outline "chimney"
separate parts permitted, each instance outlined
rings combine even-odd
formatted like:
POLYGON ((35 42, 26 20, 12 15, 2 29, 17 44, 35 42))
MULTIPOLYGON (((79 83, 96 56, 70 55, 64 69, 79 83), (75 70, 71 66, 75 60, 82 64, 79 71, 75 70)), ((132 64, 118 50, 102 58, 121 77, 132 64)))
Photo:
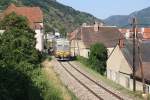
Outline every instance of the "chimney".
POLYGON ((103 26, 104 24, 102 22, 98 25, 100 26, 103 26))
POLYGON ((87 23, 83 23, 82 26, 82 27, 86 27, 87 25, 87 23))
POLYGON ((119 47, 122 48, 124 47, 124 40, 125 39, 121 38, 119 40, 119 47))
POLYGON ((94 31, 97 32, 99 31, 99 26, 98 22, 95 22, 94 27, 94 31))
POLYGON ((141 28, 141 33, 143 36, 145 29, 145 28, 141 28))
POLYGON ((8 7, 8 9, 11 9, 9 10, 14 9, 16 8, 15 4, 11 3, 8 7))

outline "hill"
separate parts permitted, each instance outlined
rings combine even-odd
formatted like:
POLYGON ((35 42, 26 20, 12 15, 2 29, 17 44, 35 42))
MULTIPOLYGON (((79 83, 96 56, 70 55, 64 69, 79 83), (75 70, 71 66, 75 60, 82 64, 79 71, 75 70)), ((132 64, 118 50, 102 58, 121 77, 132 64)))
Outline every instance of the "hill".
POLYGON ((44 20, 46 28, 46 31, 51 31, 58 30, 63 33, 71 31, 82 24, 82 23, 86 22, 87 23, 93 23, 95 21, 102 21, 96 18, 92 15, 87 13, 78 11, 68 6, 66 6, 57 2, 56 0, 0 0, 0 10, 2 10, 6 8, 10 3, 14 3, 19 6, 21 5, 30 6, 40 6, 44 13, 44 20))
POLYGON ((117 15, 111 16, 104 20, 105 23, 109 25, 115 25, 121 27, 123 27, 129 24, 130 22, 131 24, 131 19, 134 15, 137 19, 139 25, 140 24, 139 26, 144 27, 142 26, 147 27, 149 27, 150 25, 150 7, 143 9, 139 11, 134 12, 128 15, 117 15))

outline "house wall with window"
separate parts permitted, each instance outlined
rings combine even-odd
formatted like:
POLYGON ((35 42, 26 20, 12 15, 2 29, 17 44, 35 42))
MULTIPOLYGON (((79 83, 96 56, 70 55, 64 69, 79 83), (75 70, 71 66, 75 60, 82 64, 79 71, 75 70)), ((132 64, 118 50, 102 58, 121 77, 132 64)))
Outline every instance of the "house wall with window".
MULTIPOLYGON (((110 56, 107 61, 107 78, 126 88, 130 90, 133 90, 133 79, 131 78, 132 72, 131 66, 129 64, 123 54, 119 46, 120 45, 116 46, 116 47, 113 52, 110 56)), ((143 83, 141 82, 136 80, 136 90, 139 91, 143 91, 143 83)), ((150 93, 150 84, 146 84, 146 89, 147 93, 150 93)))
POLYGON ((88 25, 84 23, 83 25, 72 32, 70 33, 68 33, 68 37, 71 42, 71 51, 73 51, 76 57, 76 55, 78 55, 82 56, 86 58, 88 58, 88 57, 90 50, 89 50, 91 45, 95 44, 96 43, 101 43, 105 45, 105 46, 108 50, 108 55, 110 55, 112 51, 118 42, 119 39, 121 34, 117 28, 112 26, 103 26, 103 24, 102 23, 98 23, 96 21, 94 25, 88 25), (113 40, 115 41, 112 41, 113 40), (73 48, 75 49, 72 49, 73 48))
POLYGON ((120 73, 119 74, 119 84, 128 89, 132 89, 131 85, 130 84, 132 83, 130 77, 131 76, 126 74, 120 73))
POLYGON ((91 51, 87 48, 85 46, 82 40, 72 40, 71 43, 71 52, 72 56, 81 56, 87 58, 88 58, 89 54, 89 51, 91 51))
POLYGON ((107 62, 107 78, 114 81, 115 82, 127 88, 130 88, 130 75, 132 72, 132 71, 128 63, 123 55, 121 50, 120 49, 118 44, 115 48, 115 49, 108 59, 107 62))
MULTIPOLYGON (((87 58, 89 57, 90 49, 91 48, 86 48, 86 46, 85 46, 83 41, 81 40, 72 40, 71 43, 71 53, 73 57, 74 55, 77 56, 77 55, 87 58)), ((108 57, 110 55, 114 48, 114 47, 110 48, 107 48, 108 57)))
POLYGON ((40 24, 41 28, 35 28, 35 30, 36 36, 35 34, 36 42, 36 47, 35 48, 40 51, 43 51, 44 47, 44 36, 43 23, 39 23, 39 26, 40 24))

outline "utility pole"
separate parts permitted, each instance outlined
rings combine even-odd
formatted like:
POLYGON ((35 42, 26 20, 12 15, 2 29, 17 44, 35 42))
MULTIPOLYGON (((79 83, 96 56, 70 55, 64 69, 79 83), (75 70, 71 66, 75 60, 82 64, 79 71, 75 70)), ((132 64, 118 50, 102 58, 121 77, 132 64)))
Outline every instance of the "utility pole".
POLYGON ((133 38, 133 91, 136 91, 136 85, 135 72, 135 66, 136 68, 135 63, 135 56, 136 50, 135 52, 136 48, 136 45, 135 47, 136 43, 136 18, 134 16, 132 24, 133 38))

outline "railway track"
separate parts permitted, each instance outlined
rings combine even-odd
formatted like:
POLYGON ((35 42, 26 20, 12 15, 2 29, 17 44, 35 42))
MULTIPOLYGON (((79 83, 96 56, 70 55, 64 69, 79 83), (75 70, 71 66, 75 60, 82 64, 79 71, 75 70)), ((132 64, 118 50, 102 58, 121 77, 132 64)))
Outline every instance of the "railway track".
POLYGON ((123 98, 112 92, 106 88, 104 87, 100 84, 94 80, 84 73, 78 69, 73 65, 69 62, 61 62, 59 61, 60 64, 67 72, 68 73, 77 81, 90 92, 100 100, 105 100, 105 98, 107 98, 108 100, 125 100, 123 98), (97 87, 101 90, 102 93, 103 91, 103 96, 102 94, 97 92, 97 91, 92 88, 92 86, 97 87), (110 98, 108 99, 109 98, 107 97, 103 97, 106 96, 106 93, 110 98))

